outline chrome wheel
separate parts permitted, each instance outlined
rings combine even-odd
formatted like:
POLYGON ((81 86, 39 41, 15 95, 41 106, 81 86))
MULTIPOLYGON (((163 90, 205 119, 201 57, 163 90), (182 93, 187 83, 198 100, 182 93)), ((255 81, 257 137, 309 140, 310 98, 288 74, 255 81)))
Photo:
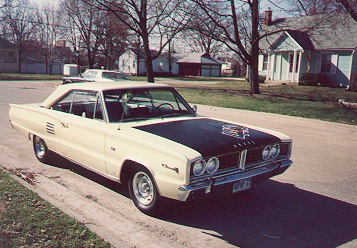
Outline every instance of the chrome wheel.
POLYGON ((43 158, 46 154, 46 145, 43 139, 42 139, 37 136, 35 136, 34 141, 34 147, 36 155, 39 158, 43 158))
POLYGON ((155 193, 155 189, 150 177, 144 172, 143 171, 139 171, 133 176, 132 183, 132 187, 133 193, 137 201, 141 204, 145 206, 149 206, 154 201, 155 193))
POLYGON ((33 147, 35 155, 40 162, 45 163, 50 163, 52 159, 52 154, 50 150, 48 150, 47 146, 44 140, 41 138, 35 135, 33 137, 33 147))

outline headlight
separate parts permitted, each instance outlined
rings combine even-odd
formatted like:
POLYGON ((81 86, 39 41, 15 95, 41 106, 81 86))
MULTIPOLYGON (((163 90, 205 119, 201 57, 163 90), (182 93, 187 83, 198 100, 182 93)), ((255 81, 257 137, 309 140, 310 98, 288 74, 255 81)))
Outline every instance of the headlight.
POLYGON ((263 151, 262 154, 263 161, 264 160, 268 160, 270 158, 271 154, 271 148, 272 150, 271 146, 266 146, 263 151))
POLYGON ((217 158, 214 157, 210 158, 207 162, 206 167, 207 165, 207 172, 211 174, 211 173, 215 173, 218 170, 219 166, 219 160, 217 158))
POLYGON ((278 157, 278 156, 280 153, 280 145, 277 143, 271 146, 270 145, 266 146, 263 150, 262 155, 263 160, 267 160, 269 159, 278 157))
POLYGON ((278 144, 274 144, 271 148, 271 156, 272 158, 276 158, 280 153, 280 145, 278 144))
POLYGON ((199 160, 195 162, 193 168, 193 173, 195 176, 199 176, 203 174, 204 174, 204 173, 206 169, 206 162, 203 160, 199 160))

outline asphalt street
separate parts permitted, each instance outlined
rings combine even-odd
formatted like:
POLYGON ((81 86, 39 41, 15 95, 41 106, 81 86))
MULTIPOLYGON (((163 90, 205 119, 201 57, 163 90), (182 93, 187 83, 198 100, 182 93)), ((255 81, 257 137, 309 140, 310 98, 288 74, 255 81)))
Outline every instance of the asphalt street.
POLYGON ((38 174, 36 186, 30 188, 37 192, 44 198, 79 220, 117 247, 275 247, 357 247, 357 152, 357 126, 347 125, 280 115, 198 105, 198 114, 258 126, 282 132, 290 136, 293 140, 292 166, 284 173, 256 186, 252 189, 238 194, 188 203, 169 202, 167 210, 162 216, 154 218, 143 214, 137 210, 122 187, 60 158, 54 165, 41 164, 34 156, 31 142, 12 129, 8 120, 8 103, 21 103, 42 102, 60 82, 20 81, 0 81, 0 167, 15 168, 38 174))

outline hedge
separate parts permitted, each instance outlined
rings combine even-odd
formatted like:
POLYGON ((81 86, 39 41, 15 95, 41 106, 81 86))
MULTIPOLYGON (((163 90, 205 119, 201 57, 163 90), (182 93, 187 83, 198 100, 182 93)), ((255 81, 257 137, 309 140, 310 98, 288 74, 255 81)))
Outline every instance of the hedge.
POLYGON ((310 73, 304 72, 306 73, 302 73, 299 80, 299 85, 310 86, 321 86, 325 87, 330 85, 330 81, 329 77, 325 74, 321 73, 310 73))

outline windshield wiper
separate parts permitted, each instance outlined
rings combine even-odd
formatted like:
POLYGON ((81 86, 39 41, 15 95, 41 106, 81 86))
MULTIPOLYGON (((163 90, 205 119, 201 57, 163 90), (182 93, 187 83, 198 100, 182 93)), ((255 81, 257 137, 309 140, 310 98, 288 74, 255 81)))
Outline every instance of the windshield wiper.
POLYGON ((178 113, 166 113, 168 114, 164 114, 160 116, 161 118, 170 117, 181 116, 186 114, 178 113))
POLYGON ((137 117, 133 118, 123 119, 122 122, 135 121, 146 120, 149 118, 145 117, 137 117))

